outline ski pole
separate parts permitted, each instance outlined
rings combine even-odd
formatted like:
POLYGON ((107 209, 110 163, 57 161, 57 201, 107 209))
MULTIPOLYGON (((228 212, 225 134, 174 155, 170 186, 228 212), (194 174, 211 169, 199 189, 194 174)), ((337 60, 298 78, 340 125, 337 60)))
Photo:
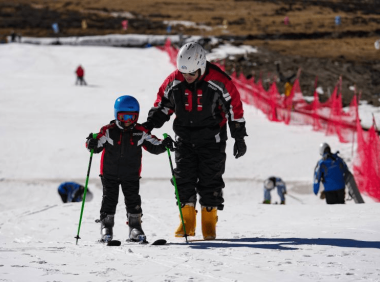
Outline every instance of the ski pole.
MULTIPOLYGON (((83 197, 82 199, 82 203, 80 216, 78 228, 76 239, 76 246, 78 243, 78 239, 82 239, 79 237, 81 225, 83 212, 84 208, 85 201, 86 197, 87 189, 89 178, 91 167, 92 159, 94 150, 92 148, 91 150, 90 159, 89 161, 87 175, 86 180, 83 197)), ((97 136, 97 134, 93 134, 93 136, 91 136, 95 139, 97 136)))
MULTIPOLYGON (((180 200, 175 176, 170 152, 169 148, 166 148, 168 153, 169 160, 172 174, 172 178, 175 189, 175 192, 177 200, 177 204, 179 208, 179 211, 182 223, 186 241, 186 243, 188 243, 186 230, 184 222, 182 213, 181 204, 180 200)), ((163 134, 164 138, 167 138, 169 136, 165 133, 163 134)))

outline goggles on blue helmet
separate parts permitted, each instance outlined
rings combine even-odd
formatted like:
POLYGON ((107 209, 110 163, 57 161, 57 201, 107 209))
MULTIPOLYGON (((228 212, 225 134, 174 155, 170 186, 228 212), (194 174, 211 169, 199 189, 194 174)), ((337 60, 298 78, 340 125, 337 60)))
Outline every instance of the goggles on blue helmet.
POLYGON ((138 115, 140 113, 136 112, 118 112, 117 115, 117 120, 124 123, 133 123, 137 121, 138 115))

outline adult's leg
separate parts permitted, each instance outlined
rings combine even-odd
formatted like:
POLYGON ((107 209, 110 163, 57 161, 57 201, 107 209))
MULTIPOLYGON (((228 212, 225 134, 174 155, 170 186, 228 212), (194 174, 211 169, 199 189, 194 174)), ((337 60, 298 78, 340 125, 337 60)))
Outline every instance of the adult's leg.
POLYGON ((345 188, 341 189, 336 191, 337 195, 337 203, 340 204, 345 204, 345 197, 346 191, 345 193, 345 188))
POLYGON ((197 148, 197 154, 199 161, 198 172, 197 170, 198 178, 197 191, 200 196, 200 204, 203 206, 214 207, 218 207, 218 209, 222 210, 224 201, 222 188, 226 187, 222 177, 225 171, 226 153, 225 154, 226 142, 220 143, 210 144, 197 148))
POLYGON ((284 194, 285 190, 283 187, 277 187, 277 192, 280 198, 281 202, 281 203, 285 203, 285 198, 284 194))
POLYGON ((270 204, 271 202, 271 190, 273 189, 266 189, 264 186, 263 190, 264 188, 264 199, 263 203, 266 204, 270 204))
POLYGON ((174 170, 180 200, 183 205, 187 203, 192 203, 195 205, 197 200, 196 191, 198 161, 196 153, 196 149, 190 144, 179 142, 177 148, 175 152, 175 157, 176 167, 174 170))
MULTIPOLYGON (((187 235, 190 236, 195 236, 196 224, 196 212, 195 207, 197 200, 196 192, 197 172, 197 167, 198 161, 195 152, 195 148, 193 148, 191 144, 184 144, 183 142, 179 142, 175 154, 176 167, 174 170, 180 200, 182 205, 181 209, 187 235)), ((185 236, 182 221, 180 219, 180 223, 175 232, 175 237, 181 237, 185 236)))
POLYGON ((336 191, 325 191, 326 201, 327 204, 337 204, 338 202, 337 194, 336 191))

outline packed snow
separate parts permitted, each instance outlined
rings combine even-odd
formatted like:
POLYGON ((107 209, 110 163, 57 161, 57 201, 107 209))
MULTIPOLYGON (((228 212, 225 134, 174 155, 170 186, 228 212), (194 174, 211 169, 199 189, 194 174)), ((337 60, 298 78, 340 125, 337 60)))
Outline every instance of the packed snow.
MULTIPOLYGON (((249 281, 380 281, 380 205, 364 194, 365 204, 328 205, 312 193, 314 167, 319 158, 318 150, 320 142, 328 142, 334 151, 338 149, 351 168, 355 154, 355 145, 339 143, 336 137, 313 131, 310 126, 287 126, 281 123, 270 123, 259 110, 244 104, 248 136, 246 140, 248 148, 246 155, 237 160, 232 156, 233 140, 228 141, 225 180, 225 210, 218 212, 217 241, 202 241, 200 213, 194 242, 186 243, 184 238, 174 238, 174 232, 180 222, 173 187, 170 183, 171 173, 167 154, 155 155, 144 152, 141 185, 143 215, 143 228, 150 242, 162 238, 168 241, 167 245, 157 246, 124 243, 128 233, 124 203, 121 192, 117 210, 114 237, 124 242, 120 247, 108 247, 98 243, 100 227, 94 220, 98 218, 102 194, 99 172, 100 155, 94 155, 88 189, 94 194, 93 201, 86 202, 78 246, 74 238, 77 234, 81 203, 63 204, 57 192, 58 185, 64 181, 76 181, 84 185, 90 156, 84 145, 86 137, 113 119, 113 105, 116 98, 122 95, 133 95, 139 100, 141 109, 139 121, 144 122, 155 99, 158 88, 169 73, 174 70, 165 53, 155 48, 121 48, 86 46, 41 46, 21 44, 0 45, 0 197, 0 281, 249 281), (263 205, 263 180, 272 175, 281 177, 287 185, 286 205, 263 205), (87 86, 75 86, 75 69, 80 64, 84 67, 87 86)), ((171 126, 172 120, 152 132, 160 138, 164 132, 174 136, 171 126)), ((272 190, 273 203, 280 200, 272 190)))

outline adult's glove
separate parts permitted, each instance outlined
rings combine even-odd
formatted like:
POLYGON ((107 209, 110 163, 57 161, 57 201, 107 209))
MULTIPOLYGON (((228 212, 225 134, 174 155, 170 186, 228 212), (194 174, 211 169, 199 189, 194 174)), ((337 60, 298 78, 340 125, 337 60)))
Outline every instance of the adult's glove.
POLYGON ((87 148, 90 150, 96 149, 98 146, 98 140, 93 138, 93 134, 91 132, 87 138, 87 148))
POLYGON ((322 200, 326 198, 325 191, 322 191, 320 195, 320 199, 322 199, 322 200))
POLYGON ((233 150, 233 155, 234 155, 236 159, 242 156, 246 153, 247 149, 244 139, 235 139, 235 142, 233 150))
POLYGON ((149 131, 147 132, 151 132, 154 127, 154 126, 153 122, 149 121, 142 123, 141 125, 149 131))
POLYGON ((171 138, 172 137, 168 135, 162 142, 162 145, 164 145, 164 147, 169 148, 170 151, 174 151, 175 149, 174 144, 176 147, 177 143, 171 138))

